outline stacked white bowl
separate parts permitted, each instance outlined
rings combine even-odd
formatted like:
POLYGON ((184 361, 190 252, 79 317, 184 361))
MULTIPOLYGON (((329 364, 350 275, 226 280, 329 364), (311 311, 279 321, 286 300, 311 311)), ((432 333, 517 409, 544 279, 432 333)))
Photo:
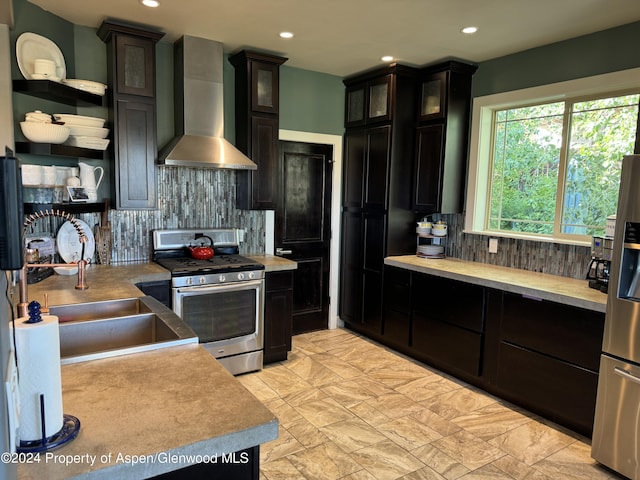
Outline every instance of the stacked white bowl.
POLYGON ((110 129, 104 128, 105 119, 93 117, 69 114, 54 114, 53 116, 57 122, 63 123, 70 130, 70 134, 66 144, 79 147, 100 150, 105 150, 110 142, 107 138, 110 129))
POLYGON ((60 144, 65 142, 68 138, 70 134, 69 128, 63 125, 53 124, 51 116, 38 110, 25 114, 25 121, 19 123, 23 134, 30 141, 36 143, 43 143, 60 144))

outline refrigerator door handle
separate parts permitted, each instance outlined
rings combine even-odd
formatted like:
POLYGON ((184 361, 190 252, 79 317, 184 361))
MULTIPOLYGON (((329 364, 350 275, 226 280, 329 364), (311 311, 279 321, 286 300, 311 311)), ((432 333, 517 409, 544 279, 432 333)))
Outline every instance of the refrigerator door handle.
POLYGON ((614 372, 618 375, 632 382, 640 385, 640 378, 632 374, 621 368, 616 366, 615 368, 614 366, 614 372))

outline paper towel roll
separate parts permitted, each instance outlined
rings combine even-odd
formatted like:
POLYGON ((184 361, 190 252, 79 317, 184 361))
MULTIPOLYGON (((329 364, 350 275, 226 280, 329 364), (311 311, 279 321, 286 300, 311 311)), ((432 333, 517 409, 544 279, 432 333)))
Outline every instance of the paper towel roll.
POLYGON ((44 395, 46 438, 60 431, 63 425, 63 415, 58 317, 51 315, 42 315, 42 321, 37 323, 25 323, 28 318, 20 318, 15 321, 15 332, 16 352, 19 380, 20 412, 19 441, 33 441, 42 439, 42 430, 40 400, 40 394, 44 395))

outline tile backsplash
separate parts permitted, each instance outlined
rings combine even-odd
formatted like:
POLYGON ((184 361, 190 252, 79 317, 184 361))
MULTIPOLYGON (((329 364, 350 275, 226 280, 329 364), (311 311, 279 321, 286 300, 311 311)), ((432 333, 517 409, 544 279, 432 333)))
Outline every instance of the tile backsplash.
MULTIPOLYGON (((151 231, 155 229, 168 228, 240 228, 245 230, 245 241, 240 247, 240 254, 263 253, 265 249, 265 212, 235 209, 236 172, 232 170, 205 169, 158 166, 158 188, 159 208, 155 210, 110 210, 109 216, 112 232, 112 263, 125 262, 148 261, 152 255, 151 231)), ((48 234, 54 236, 63 221, 56 218, 39 220, 32 225, 27 232, 28 236, 48 234)), ((91 226, 98 224, 100 219, 100 213, 90 213, 76 216, 91 226)))
POLYGON ((442 215, 442 219, 448 223, 448 234, 446 248, 446 256, 472 261, 527 270, 580 279, 584 279, 591 259, 590 247, 535 241, 519 240, 502 237, 498 239, 499 245, 497 254, 488 253, 488 242, 489 236, 463 233, 464 218, 463 214, 442 215))

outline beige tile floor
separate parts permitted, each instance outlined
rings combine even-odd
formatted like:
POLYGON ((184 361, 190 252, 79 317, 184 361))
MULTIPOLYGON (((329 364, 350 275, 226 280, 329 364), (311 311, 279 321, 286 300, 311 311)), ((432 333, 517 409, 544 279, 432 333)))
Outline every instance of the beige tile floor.
POLYGON ((348 330, 339 329, 321 331, 295 336, 288 361, 267 366, 261 371, 237 378, 278 417, 280 424, 279 438, 261 446, 261 480, 329 479, 362 480, 477 480, 502 479, 509 480, 620 479, 614 473, 599 466, 591 459, 589 440, 422 364, 402 356, 348 330))

